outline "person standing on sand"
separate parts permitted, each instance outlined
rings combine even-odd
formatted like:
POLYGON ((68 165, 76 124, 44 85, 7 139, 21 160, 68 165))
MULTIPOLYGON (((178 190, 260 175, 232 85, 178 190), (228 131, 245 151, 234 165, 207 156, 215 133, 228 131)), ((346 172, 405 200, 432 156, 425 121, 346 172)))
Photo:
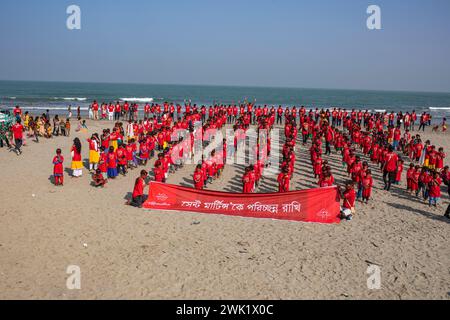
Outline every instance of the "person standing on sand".
POLYGON ((15 144, 15 148, 17 155, 23 154, 22 153, 21 149, 23 142, 23 129, 24 129, 21 123, 21 119, 19 117, 16 121, 16 124, 11 127, 11 129, 13 136, 15 144))
POLYGON ((100 157, 99 149, 100 141, 100 140, 97 133, 93 134, 90 139, 86 139, 89 144, 89 171, 92 172, 96 170, 97 170, 100 157))
POLYGON ((56 155, 53 160, 54 170, 54 185, 57 186, 63 186, 64 182, 64 171, 63 167, 64 157, 60 154, 62 153, 61 149, 57 149, 56 151, 56 155))
POLYGON ((196 190, 203 190, 204 188, 204 179, 202 169, 202 167, 200 163, 199 166, 198 164, 194 173, 193 176, 194 185, 196 190))
POLYGON ((79 138, 75 138, 73 142, 74 143, 71 150, 72 160, 71 168, 72 170, 72 177, 73 177, 77 178, 82 176, 82 170, 83 166, 81 154, 82 147, 79 138))
POLYGON ((254 191, 254 182, 252 178, 252 170, 249 166, 245 169, 245 173, 243 177, 242 178, 243 188, 243 192, 244 194, 253 193, 254 191))
POLYGON ((385 159, 383 166, 383 180, 385 185, 384 190, 389 191, 390 191, 391 185, 395 181, 396 177, 398 160, 398 156, 394 151, 394 147, 390 144, 388 148, 388 153, 386 154, 385 159))
POLYGON ((279 175, 277 180, 278 184, 278 192, 281 193, 289 192, 290 182, 289 168, 284 168, 280 174, 279 175))
POLYGON ((95 99, 92 105, 93 117, 94 120, 99 120, 98 114, 99 108, 99 106, 96 100, 95 99))
POLYGON ((348 221, 352 220, 353 216, 355 213, 356 193, 354 189, 354 185, 353 181, 349 181, 346 185, 344 191, 340 186, 338 189, 343 200, 343 205, 341 209, 341 219, 344 219, 348 221))

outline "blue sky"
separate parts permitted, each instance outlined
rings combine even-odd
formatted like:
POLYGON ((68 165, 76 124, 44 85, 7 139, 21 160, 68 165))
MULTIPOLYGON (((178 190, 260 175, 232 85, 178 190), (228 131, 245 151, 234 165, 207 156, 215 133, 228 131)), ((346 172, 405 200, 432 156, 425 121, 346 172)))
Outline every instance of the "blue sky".
POLYGON ((129 0, 72 0, 0 0, 0 80, 22 80, 189 84, 234 85, 388 90, 437 91, 450 92, 450 0, 310 0, 306 1, 196 0, 175 1, 129 0), (366 9, 371 4, 380 5, 382 12, 382 30, 372 32, 366 28, 366 9), (82 14, 82 30, 71 31, 66 28, 66 8, 72 4, 80 5, 82 14))

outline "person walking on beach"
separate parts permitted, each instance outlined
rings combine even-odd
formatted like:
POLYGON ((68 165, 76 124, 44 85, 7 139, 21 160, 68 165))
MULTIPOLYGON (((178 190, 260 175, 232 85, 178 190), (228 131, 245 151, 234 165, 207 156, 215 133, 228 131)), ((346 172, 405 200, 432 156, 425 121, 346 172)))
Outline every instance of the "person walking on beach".
POLYGON ((16 124, 11 127, 11 130, 13 135, 15 146, 15 150, 17 154, 18 155, 22 154, 21 148, 23 143, 23 132, 24 128, 21 123, 21 119, 20 118, 16 120, 16 124))

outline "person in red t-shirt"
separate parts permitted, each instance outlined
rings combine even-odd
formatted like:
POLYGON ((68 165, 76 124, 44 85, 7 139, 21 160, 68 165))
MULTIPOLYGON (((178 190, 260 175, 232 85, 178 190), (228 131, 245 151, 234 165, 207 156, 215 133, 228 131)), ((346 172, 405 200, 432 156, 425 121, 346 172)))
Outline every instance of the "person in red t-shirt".
POLYGON ((383 169, 383 180, 385 185, 384 190, 389 191, 390 191, 391 185, 391 184, 395 182, 397 173, 398 159, 399 161, 398 155, 394 152, 394 148, 391 144, 386 155, 385 154, 383 169))
POLYGON ((254 182, 252 179, 252 171, 250 167, 248 167, 245 169, 245 173, 242 179, 243 185, 243 193, 247 194, 249 193, 253 193, 254 191, 254 182))
POLYGON ((362 197, 363 203, 365 200, 366 204, 367 204, 371 196, 373 184, 373 180, 371 172, 371 170, 367 170, 364 176, 361 181, 362 187, 362 197))
POLYGON ((289 192, 290 186, 290 178, 289 171, 286 167, 280 175, 279 175, 277 180, 279 185, 279 193, 289 192))
POLYGON ((145 200, 144 197, 144 188, 147 184, 145 180, 147 179, 148 173, 146 170, 142 170, 139 177, 136 179, 132 196, 132 200, 127 202, 127 204, 133 206, 133 207, 142 208, 142 206, 145 200))
POLYGON ((353 214, 355 213, 356 193, 354 189, 354 183, 353 181, 349 181, 346 185, 344 190, 343 191, 341 187, 339 187, 339 191, 342 199, 343 199, 343 205, 341 209, 341 219, 345 219, 349 221, 353 219, 353 214))
POLYGON ((62 153, 61 149, 57 149, 56 151, 56 155, 53 159, 54 171, 53 177, 54 175, 54 182, 55 186, 63 186, 64 180, 64 170, 63 166, 64 158, 61 154, 62 153))
POLYGON ((118 174, 122 173, 123 176, 126 176, 127 172, 127 167, 128 161, 127 156, 127 152, 122 143, 116 151, 117 162, 117 166, 118 174))
POLYGON ((198 164, 194 173, 193 178, 195 189, 199 190, 203 190, 204 186, 204 174, 202 170, 202 166, 200 163, 199 166, 198 164))
POLYGON ((24 128, 21 123, 21 119, 17 119, 16 124, 14 124, 11 128, 11 129, 15 143, 15 150, 17 154, 18 155, 22 154, 21 148, 23 143, 23 132, 24 128))
POLYGON ((434 172, 431 180, 429 183, 429 206, 433 205, 436 207, 441 197, 441 188, 442 180, 438 172, 434 172))

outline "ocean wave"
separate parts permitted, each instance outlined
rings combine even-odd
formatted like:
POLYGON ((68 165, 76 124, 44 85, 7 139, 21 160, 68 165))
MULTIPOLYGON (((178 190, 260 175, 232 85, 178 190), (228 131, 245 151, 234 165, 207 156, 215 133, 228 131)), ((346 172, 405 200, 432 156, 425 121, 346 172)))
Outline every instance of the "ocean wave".
POLYGON ((379 109, 375 109, 374 111, 378 113, 385 113, 386 111, 387 110, 379 109))
POLYGON ((80 97, 64 97, 60 98, 58 97, 54 97, 53 100, 57 100, 74 101, 86 101, 87 99, 88 98, 80 97))
POLYGON ((450 111, 450 107, 430 107, 429 110, 434 111, 450 111))
POLYGON ((153 102, 154 100, 154 98, 147 98, 149 97, 143 98, 138 98, 134 97, 132 98, 120 98, 121 101, 134 102, 153 102))

